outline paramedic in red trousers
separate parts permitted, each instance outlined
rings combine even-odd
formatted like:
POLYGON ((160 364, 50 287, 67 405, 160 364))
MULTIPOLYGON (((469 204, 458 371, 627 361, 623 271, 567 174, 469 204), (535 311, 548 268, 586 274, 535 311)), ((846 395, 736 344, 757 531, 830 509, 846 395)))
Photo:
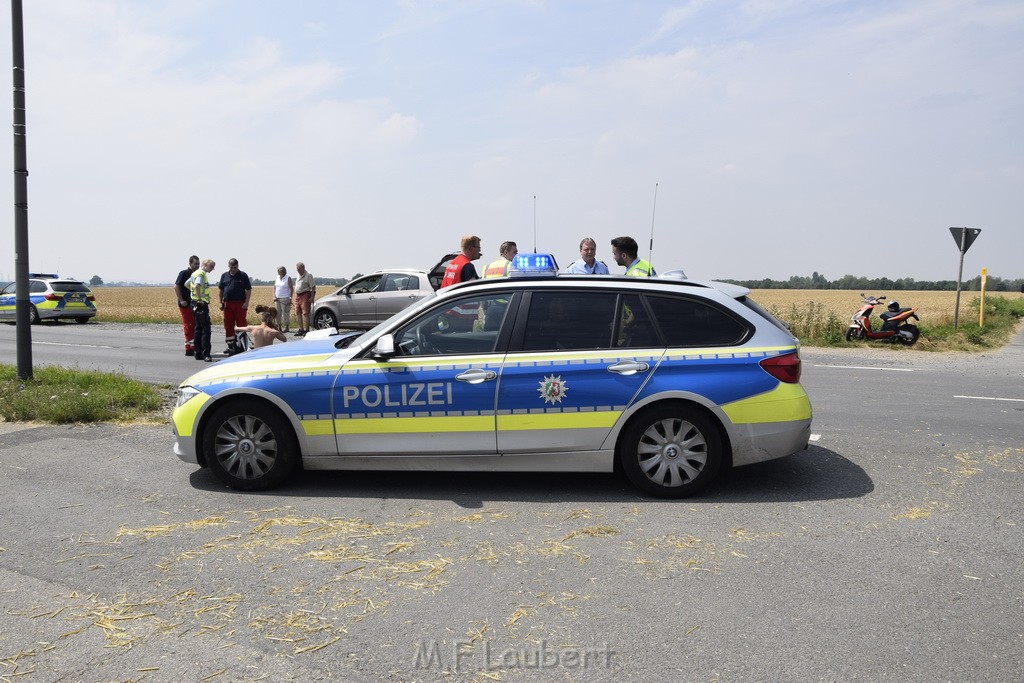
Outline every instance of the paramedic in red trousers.
POLYGON ((228 356, 233 355, 242 351, 237 342, 235 328, 247 326, 247 312, 252 289, 250 280, 247 274, 239 269, 237 259, 232 258, 228 262, 228 271, 222 274, 219 283, 220 308, 223 312, 223 320, 227 347, 226 352, 228 356))
POLYGON ((187 268, 179 272, 174 284, 174 289, 181 318, 184 337, 185 356, 194 356, 195 317, 191 307, 191 294, 189 282, 193 274, 200 266, 200 260, 198 256, 193 255, 189 257, 187 268))
POLYGON ((461 253, 454 258, 446 267, 443 278, 438 288, 444 288, 457 283, 478 279, 478 275, 472 261, 479 259, 481 255, 481 242, 479 237, 474 235, 467 235, 461 239, 461 253))

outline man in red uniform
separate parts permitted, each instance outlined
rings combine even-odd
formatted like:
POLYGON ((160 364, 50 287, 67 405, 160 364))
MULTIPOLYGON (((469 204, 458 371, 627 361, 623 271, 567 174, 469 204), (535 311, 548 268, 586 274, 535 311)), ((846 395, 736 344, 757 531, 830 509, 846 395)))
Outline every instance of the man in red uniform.
POLYGON ((219 284, 220 308, 223 312, 223 318, 227 348, 225 353, 230 356, 243 351, 237 343, 235 328, 247 326, 247 311, 251 295, 251 283, 247 274, 239 269, 237 258, 231 258, 228 262, 228 271, 222 274, 219 284))
MULTIPOLYGON (((461 241, 461 247, 462 253, 457 256, 447 265, 439 289, 461 282, 475 280, 479 278, 472 261, 481 258, 481 246, 480 237, 473 235, 465 235, 461 241)), ((478 316, 478 306, 474 303, 465 305, 456 305, 451 311, 450 321, 453 332, 460 332, 471 331, 478 316)))
POLYGON ((465 235, 461 241, 461 249, 462 253, 455 257, 446 267, 444 275, 439 288, 444 288, 457 283, 478 279, 478 275, 471 261, 481 258, 481 242, 479 237, 474 235, 465 235))
POLYGON ((195 323, 194 314, 191 307, 191 293, 188 283, 193 273, 200 268, 200 260, 198 256, 192 254, 188 261, 188 268, 179 272, 174 284, 174 288, 180 313, 185 341, 184 346, 186 356, 194 356, 194 343, 195 323))

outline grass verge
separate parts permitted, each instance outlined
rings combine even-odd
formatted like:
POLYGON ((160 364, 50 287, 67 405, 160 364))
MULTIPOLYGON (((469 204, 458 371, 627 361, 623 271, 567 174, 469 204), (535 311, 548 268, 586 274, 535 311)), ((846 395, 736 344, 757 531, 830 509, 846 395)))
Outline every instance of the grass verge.
POLYGON ((163 399, 156 388, 121 375, 56 367, 41 367, 33 370, 33 379, 25 381, 18 379, 16 366, 0 364, 0 418, 6 421, 40 421, 54 423, 81 423, 107 421, 129 421, 153 413, 162 407, 163 399))
MULTIPOLYGON (((981 301, 980 297, 974 297, 962 308, 958 326, 954 331, 954 316, 949 314, 919 322, 921 336, 915 348, 928 351, 983 351, 1004 346, 1014 333, 1017 326, 1024 317, 1024 299, 1012 299, 1001 297, 986 298, 984 326, 979 323, 981 301)), ((768 307, 772 314, 789 324, 794 335, 806 346, 833 346, 870 345, 878 342, 866 341, 846 342, 844 337, 849 321, 828 310, 825 304, 812 301, 799 306, 795 304, 784 310, 772 306, 768 307)), ((880 325, 881 321, 875 318, 873 322, 880 325)))

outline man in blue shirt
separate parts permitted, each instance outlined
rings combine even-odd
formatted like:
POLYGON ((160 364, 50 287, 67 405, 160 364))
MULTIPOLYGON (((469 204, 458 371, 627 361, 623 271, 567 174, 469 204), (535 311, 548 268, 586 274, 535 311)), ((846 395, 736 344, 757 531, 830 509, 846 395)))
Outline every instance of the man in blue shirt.
POLYGON ((581 259, 571 264, 561 272, 567 274, 609 274, 609 270, 605 263, 596 260, 596 243, 594 239, 587 237, 580 242, 579 248, 581 259))

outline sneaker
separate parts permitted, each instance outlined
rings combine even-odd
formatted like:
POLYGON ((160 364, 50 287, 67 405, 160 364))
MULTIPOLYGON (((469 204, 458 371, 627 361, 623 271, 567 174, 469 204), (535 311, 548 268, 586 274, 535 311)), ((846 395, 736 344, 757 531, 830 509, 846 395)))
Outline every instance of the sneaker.
POLYGON ((302 329, 299 329, 295 334, 294 336, 296 336, 300 337, 305 335, 306 331, 302 329))
POLYGON ((185 356, 187 356, 191 357, 195 355, 195 353, 193 349, 186 349, 185 352, 185 356))
POLYGON ((213 361, 212 357, 208 356, 203 359, 205 363, 212 363, 213 361))

